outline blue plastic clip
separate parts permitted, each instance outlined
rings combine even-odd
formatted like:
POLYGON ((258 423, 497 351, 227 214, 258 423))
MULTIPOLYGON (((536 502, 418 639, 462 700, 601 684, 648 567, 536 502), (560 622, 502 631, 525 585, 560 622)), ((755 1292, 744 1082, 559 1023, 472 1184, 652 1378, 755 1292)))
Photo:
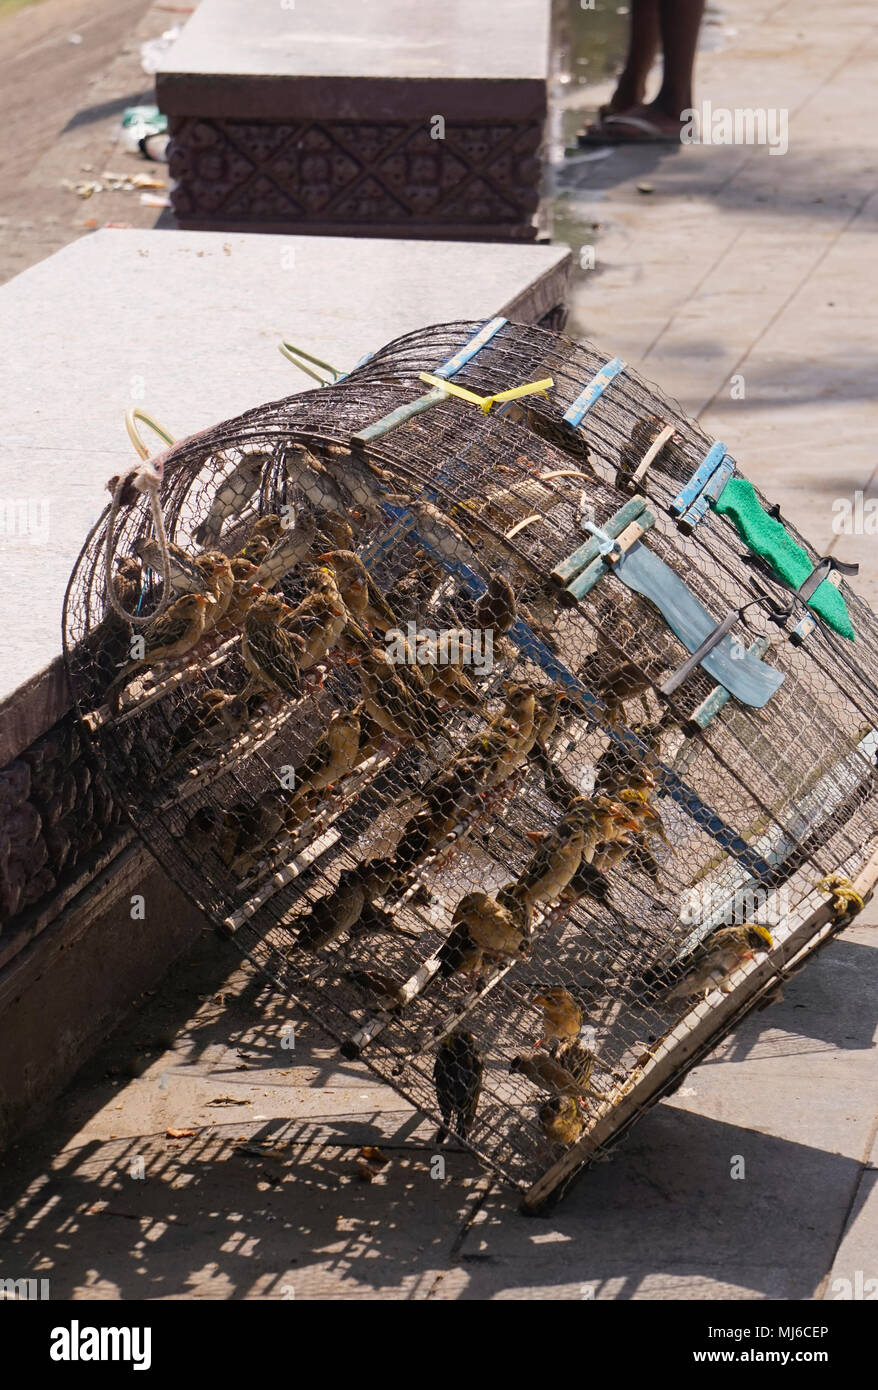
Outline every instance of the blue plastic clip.
POLYGON ((670 513, 675 516, 680 516, 688 510, 719 467, 726 453, 725 444, 716 441, 711 447, 707 454, 688 482, 669 506, 670 513))

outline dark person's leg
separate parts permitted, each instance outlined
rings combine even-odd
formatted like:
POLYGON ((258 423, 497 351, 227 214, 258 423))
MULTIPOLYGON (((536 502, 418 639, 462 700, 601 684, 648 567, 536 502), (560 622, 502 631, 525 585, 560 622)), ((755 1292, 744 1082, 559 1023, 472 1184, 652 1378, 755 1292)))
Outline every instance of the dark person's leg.
POLYGON ((692 81, 697 42, 704 9, 704 0, 660 0, 660 26, 664 60, 662 86, 651 107, 679 123, 681 111, 692 107, 692 81))
POLYGON ((627 58, 613 97, 602 113, 616 113, 624 111, 643 102, 646 94, 646 83, 657 53, 660 39, 660 25, 659 18, 660 0, 632 0, 627 58))
POLYGON ((692 78, 699 31, 704 9, 704 0, 657 0, 658 17, 663 53, 663 79, 659 93, 652 103, 634 105, 623 111, 613 103, 612 111, 595 126, 587 127, 579 139, 584 143, 629 143, 654 140, 675 140, 682 126, 681 113, 692 106, 692 78))

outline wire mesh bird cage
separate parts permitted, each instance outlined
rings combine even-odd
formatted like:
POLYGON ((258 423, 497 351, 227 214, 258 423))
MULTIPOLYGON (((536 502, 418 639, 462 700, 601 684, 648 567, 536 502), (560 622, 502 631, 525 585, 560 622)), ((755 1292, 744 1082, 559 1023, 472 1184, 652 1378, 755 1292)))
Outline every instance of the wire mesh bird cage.
POLYGON ((747 503, 763 525, 757 540, 722 504, 734 482, 749 487, 724 449, 619 360, 553 333, 500 320, 433 326, 394 341, 333 384, 266 405, 174 445, 163 457, 159 529, 149 495, 124 478, 78 559, 65 602, 65 655, 79 710, 104 773, 152 852, 216 926, 335 1039, 510 1182, 525 1190, 524 1210, 541 1209, 618 1136, 863 903, 878 871, 874 757, 878 739, 878 627, 837 571, 752 493, 747 503), (811 577, 793 583, 763 537, 779 527, 811 577))

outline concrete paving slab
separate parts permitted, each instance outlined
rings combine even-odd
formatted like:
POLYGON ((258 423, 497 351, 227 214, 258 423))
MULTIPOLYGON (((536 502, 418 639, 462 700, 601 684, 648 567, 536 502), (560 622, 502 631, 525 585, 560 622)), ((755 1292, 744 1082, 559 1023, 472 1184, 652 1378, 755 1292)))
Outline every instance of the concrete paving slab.
POLYGON ((16 583, 5 585, 0 600, 3 653, 0 701, 57 656, 62 598, 72 566, 90 526, 106 503, 105 481, 135 461, 123 424, 125 410, 140 403, 179 438, 251 407, 307 388, 312 383, 281 357, 276 347, 284 337, 344 370, 386 341, 430 322, 486 318, 499 312, 532 322, 565 300, 568 253, 566 247, 480 246, 335 238, 264 238, 259 235, 102 230, 30 269, 0 290, 0 336, 17 345, 7 362, 7 381, 0 413, 0 487, 5 523, 0 547, 16 583))

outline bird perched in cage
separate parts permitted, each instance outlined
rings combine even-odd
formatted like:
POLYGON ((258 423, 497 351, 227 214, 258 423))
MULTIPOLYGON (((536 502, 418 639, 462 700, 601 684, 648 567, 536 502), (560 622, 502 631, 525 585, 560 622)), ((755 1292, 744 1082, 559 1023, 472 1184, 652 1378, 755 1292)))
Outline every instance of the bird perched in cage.
POLYGON ((677 724, 675 717, 664 714, 655 724, 632 724, 621 736, 612 739, 595 764, 595 789, 613 796, 624 788, 643 789, 651 792, 657 787, 660 773, 662 739, 666 731, 677 724))
POLYGON ((260 558, 253 578, 269 590, 282 581, 292 570, 305 561, 314 558, 314 543, 318 533, 316 519, 312 514, 298 516, 294 527, 282 529, 267 551, 260 558))
POLYGON ((368 997, 371 1004, 382 1012, 393 1013, 399 1012, 405 1003, 406 998, 402 985, 384 973, 369 969, 357 969, 346 972, 345 977, 368 997))
MULTIPOLYGON (((231 600, 222 624, 222 632, 227 635, 242 628, 247 614, 254 603, 266 593, 265 589, 252 578, 241 578, 234 581, 231 600)), ((250 562, 238 562, 245 565, 250 562)))
POLYGON ((332 892, 317 900, 303 917, 295 939, 295 948, 316 952, 337 941, 345 932, 349 932, 352 941, 380 933, 412 938, 412 933, 397 925, 390 916, 374 906, 372 899, 383 891, 387 880, 382 863, 371 862, 344 870, 332 892))
POLYGON ((629 854, 630 863, 654 883, 661 887, 661 867, 646 840, 645 836, 641 834, 632 836, 632 844, 629 854))
POLYGON ((621 661, 617 663, 609 663, 594 672, 595 686, 605 705, 608 721, 612 725, 617 725, 623 722, 625 717, 625 703, 630 699, 643 697, 652 685, 652 680, 639 663, 632 661, 621 661))
POLYGON ((298 634, 288 630, 282 625, 291 612, 281 599, 260 589, 248 607, 244 620, 241 642, 241 655, 254 681, 282 695, 297 697, 301 692, 299 662, 305 650, 304 639, 298 634))
POLYGON ((432 698, 420 670, 393 662, 387 652, 381 648, 367 643, 363 644, 355 637, 354 642, 365 710, 382 730, 399 739, 424 739, 431 731, 442 727, 445 717, 432 698))
MULTIPOLYGON (((178 545, 169 541, 167 545, 168 561, 168 569, 171 586, 177 592, 204 592, 204 576, 197 566, 197 557, 190 555, 178 545)), ((161 548, 157 539, 153 537, 142 537, 135 541, 132 548, 134 553, 148 569, 159 575, 163 575, 163 561, 161 548)))
POLYGON ((121 691, 135 672, 149 666, 171 660, 186 654, 196 646, 204 632, 206 610, 213 601, 206 595, 186 593, 175 600, 139 633, 143 641, 142 655, 125 666, 107 689, 105 699, 111 708, 117 708, 121 691))
POLYGON ((583 862, 590 863, 600 841, 615 839, 627 829, 638 828, 621 804, 602 798, 579 797, 574 799, 558 826, 543 838, 538 848, 515 882, 507 891, 508 897, 523 904, 529 919, 534 906, 541 902, 552 902, 561 897, 583 862))
POLYGON ((312 506, 322 511, 330 511, 344 519, 351 508, 351 499, 340 484, 335 481, 324 465, 308 447, 299 441, 286 446, 283 457, 285 471, 289 482, 300 489, 312 506))
POLYGON ((430 502, 419 500, 409 502, 409 509, 415 519, 417 535, 426 546, 441 557, 454 563, 463 564, 474 570, 478 570, 479 561, 476 553, 459 526, 430 502))
POLYGON ((448 767, 438 769, 421 789, 419 794, 426 802, 425 807, 407 822, 396 848, 393 858, 403 876, 409 871, 457 827, 487 784, 489 764, 477 756, 459 754, 448 767))
POLYGON ((504 705, 501 713, 492 720, 488 729, 476 735, 467 747, 482 752, 491 763, 491 770, 488 777, 488 787, 499 787, 525 759, 533 746, 537 736, 537 701, 534 687, 525 683, 508 683, 503 687, 504 705))
POLYGON ((582 862, 562 895, 562 901, 571 906, 584 897, 589 897, 603 905, 609 903, 610 887, 605 874, 621 865, 633 848, 634 841, 628 833, 614 840, 600 843, 591 862, 582 862))
POLYGON ((433 1073, 437 1100, 443 1123, 434 1141, 441 1144, 452 1129, 463 1141, 468 1138, 475 1120, 481 1092, 483 1073, 483 1061, 472 1034, 458 1028, 443 1039, 437 1051, 433 1073))
POLYGON ((267 855, 283 828, 287 802, 275 787, 261 794, 253 804, 238 802, 223 813, 216 842, 216 850, 223 863, 237 876, 245 876, 267 855))
POLYGON ((347 520, 333 512, 323 512, 316 518, 317 526, 314 547, 314 559, 319 553, 334 549, 352 551, 355 543, 355 532, 347 520))
POLYGON ((431 693, 435 698, 453 706, 465 706, 474 710, 482 710, 483 698, 463 668, 463 661, 467 654, 473 655, 472 636, 465 630, 445 631, 425 642, 419 639, 415 650, 399 633, 401 644, 407 655, 406 664, 417 664, 431 693))
POLYGON ((248 559, 257 564, 261 562, 267 552, 283 532, 283 522, 279 513, 269 513, 258 517, 251 527, 247 539, 237 552, 238 557, 248 559))
POLYGON ((209 688, 199 695, 192 710, 172 732, 169 742, 169 758, 165 769, 166 773, 175 769, 181 762, 189 760, 195 755, 213 751, 239 737, 249 725, 253 716, 259 712, 260 697, 255 696, 251 699, 216 688, 209 688))
POLYGON ((540 1107, 539 1118, 544 1135, 552 1143, 569 1147, 577 1142, 581 1136, 584 1126, 584 1120, 576 1098, 569 1096, 555 1096, 540 1107))
MULTIPOLYGON (((131 629, 128 623, 109 606, 105 615, 84 640, 84 647, 91 655, 99 651, 102 666, 111 669, 127 659, 130 646, 131 629)), ((113 579, 113 585, 118 602, 128 612, 137 612, 144 582, 141 561, 128 555, 117 558, 113 579)))
POLYGON ((356 504, 369 514, 376 515, 382 504, 389 503, 399 505, 407 503, 409 497, 396 491, 396 485, 392 475, 367 456, 361 448, 354 453, 347 446, 333 443, 317 445, 327 465, 342 482, 356 504))
POLYGON ((221 626, 230 606, 233 596, 235 580, 229 559, 222 552, 212 551, 204 553, 195 560, 196 567, 203 579, 205 592, 215 600, 207 612, 205 623, 205 634, 221 626))
POLYGON ((345 932, 352 929, 359 919, 367 900, 367 881, 357 867, 343 872, 335 889, 329 894, 317 900, 301 920, 295 942, 295 948, 315 952, 338 940, 345 932))
POLYGON ((288 830, 297 824, 306 813, 315 793, 322 791, 351 772, 359 760, 360 714, 362 706, 358 705, 349 711, 335 710, 326 727, 303 762, 295 768, 294 793, 286 821, 288 830))
POLYGON ((474 613, 474 627, 491 631, 496 635, 503 635, 513 626, 517 617, 517 608, 515 592, 509 580, 499 572, 492 572, 487 587, 476 603, 474 613))
POLYGON ((533 1001, 543 1009, 544 1017, 544 1034, 538 1045, 543 1046, 556 1040, 563 1044, 578 1038, 582 1027, 583 1012, 568 990, 562 986, 553 986, 535 995, 533 1001))
POLYGON ((528 941, 513 913, 503 906, 493 897, 483 890, 476 890, 467 894, 458 902, 452 917, 452 926, 465 925, 470 937, 483 952, 492 956, 509 957, 525 955, 528 949, 528 941))
POLYGON ((307 670, 323 660, 338 643, 340 636, 350 621, 350 616, 339 592, 333 572, 326 566, 320 566, 309 579, 309 590, 305 597, 281 619, 283 631, 301 641, 301 654, 298 659, 301 670, 307 670))
POLYGON ((484 954, 481 947, 475 942, 465 922, 453 927, 437 952, 439 978, 445 980, 457 975, 473 978, 481 975, 485 967, 484 954))
POLYGON ((399 628, 399 620, 372 579, 362 559, 355 552, 343 550, 330 550, 316 557, 319 562, 330 566, 335 576, 343 600, 348 610, 359 623, 383 633, 391 629, 399 628))
POLYGON ((668 844, 668 838, 659 812, 650 802, 648 792, 640 788, 627 787, 618 792, 618 800, 624 803, 637 828, 637 833, 644 838, 658 838, 668 844))
POLYGON ((762 925, 746 923, 719 929, 697 948, 687 965, 683 978, 672 988, 667 997, 671 1000, 706 994, 712 988, 718 987, 724 994, 730 991, 728 976, 745 962, 771 949, 774 943, 770 931, 762 925))
POLYGON ((573 877, 581 862, 586 844, 587 832, 584 822, 572 819, 563 821, 552 831, 547 834, 514 883, 503 888, 498 895, 502 904, 513 910, 517 902, 529 926, 534 907, 541 902, 551 902, 559 898, 573 877))
POLYGON ((271 454, 259 449, 247 451, 229 475, 222 479, 218 485, 207 516, 193 532, 193 538, 200 546, 213 546, 219 538, 224 522, 230 518, 241 514, 259 486, 265 466, 271 462, 271 454))
POLYGON ((588 1047, 578 1037, 565 1040, 555 1040, 550 1047, 551 1055, 565 1068, 575 1081, 580 1097, 589 1090, 596 1061, 595 1052, 588 1047))
POLYGON ((523 1075, 535 1085, 551 1094, 577 1097, 582 1089, 572 1074, 557 1060, 546 1053, 536 1052, 530 1055, 521 1054, 513 1058, 509 1067, 510 1073, 523 1075))
POLYGON ((444 570, 434 561, 424 559, 396 579, 386 595, 389 604, 397 611, 409 614, 418 614, 425 609, 433 594, 446 578, 444 570))
POLYGON ((304 444, 298 442, 287 446, 284 455, 285 470, 290 483, 301 489, 310 504, 324 512, 331 513, 346 521, 358 504, 369 514, 373 514, 381 502, 393 500, 381 488, 378 474, 369 465, 358 463, 348 468, 349 452, 342 469, 341 459, 332 446, 323 449, 330 467, 304 444))

